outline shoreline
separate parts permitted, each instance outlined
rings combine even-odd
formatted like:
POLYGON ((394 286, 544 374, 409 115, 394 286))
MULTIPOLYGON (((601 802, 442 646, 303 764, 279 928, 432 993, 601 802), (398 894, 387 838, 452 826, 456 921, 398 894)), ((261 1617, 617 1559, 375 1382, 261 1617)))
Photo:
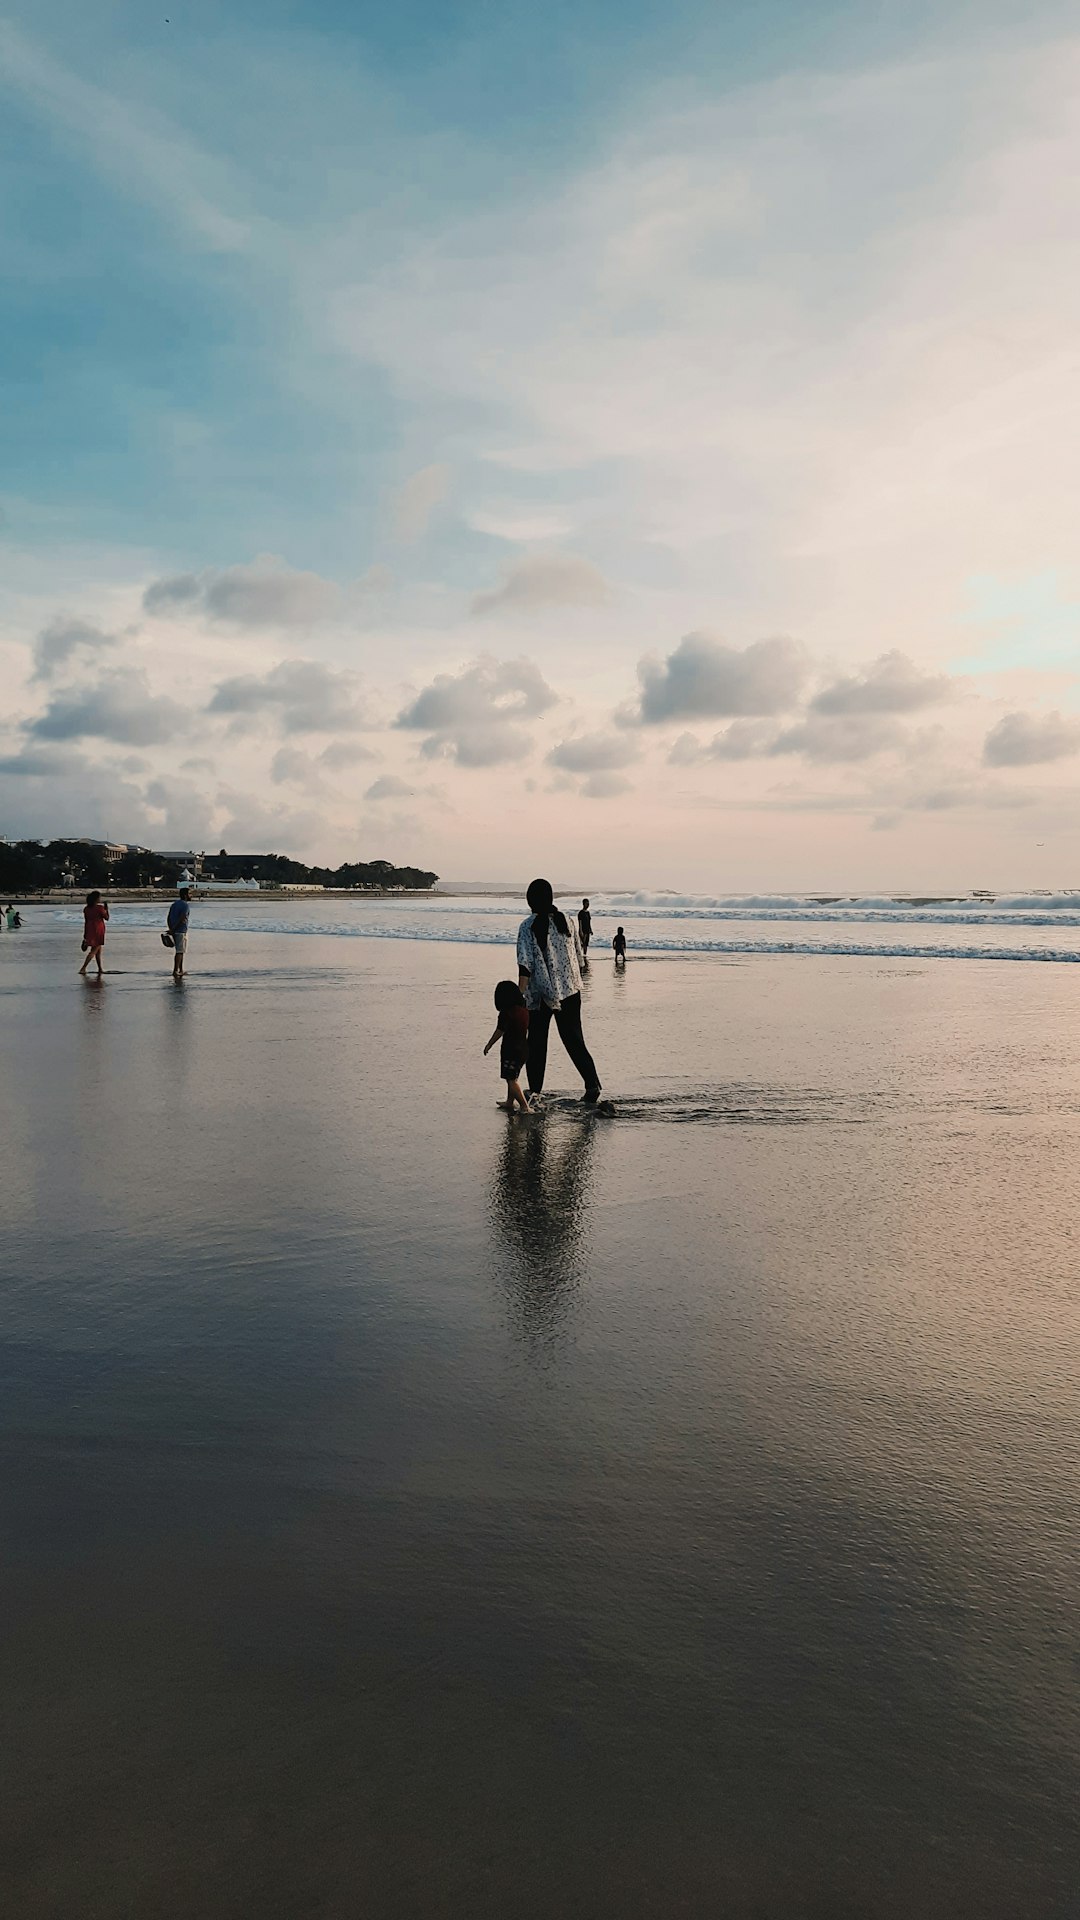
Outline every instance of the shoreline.
MULTIPOLYGON (((236 902, 248 906, 261 900, 279 902, 296 899, 311 900, 373 900, 430 899, 436 897, 432 889, 311 888, 293 886, 286 888, 261 888, 257 891, 205 889, 193 889, 193 901, 236 902)), ((85 889, 53 889, 24 891, 12 891, 3 896, 4 902, 19 906, 50 905, 78 905, 85 897, 85 889)), ((168 904, 177 896, 178 888, 112 888, 105 886, 98 890, 108 904, 168 904)))

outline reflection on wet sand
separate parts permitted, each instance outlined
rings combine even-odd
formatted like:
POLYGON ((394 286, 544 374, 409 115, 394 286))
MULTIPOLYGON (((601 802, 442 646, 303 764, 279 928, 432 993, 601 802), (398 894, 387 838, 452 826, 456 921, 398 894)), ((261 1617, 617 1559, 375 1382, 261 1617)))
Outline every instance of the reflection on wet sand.
POLYGON ((530 1345, 544 1345, 556 1338, 565 1321, 570 1302, 586 1268, 585 1229, 591 1192, 595 1129, 593 1123, 559 1124, 553 1115, 539 1115, 509 1123, 496 1161, 489 1200, 495 1267, 521 1334, 530 1345))

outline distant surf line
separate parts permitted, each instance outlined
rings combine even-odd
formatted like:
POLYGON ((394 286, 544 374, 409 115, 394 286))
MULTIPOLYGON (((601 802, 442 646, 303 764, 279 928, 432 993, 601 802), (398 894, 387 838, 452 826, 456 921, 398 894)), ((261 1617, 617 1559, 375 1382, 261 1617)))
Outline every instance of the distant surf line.
MULTIPOLYGON (((1066 964, 1080 963, 1080 949, 970 945, 957 946, 893 942, 877 944, 831 940, 815 941, 751 939, 673 938, 643 933, 633 936, 631 954, 652 955, 837 957, 888 960, 988 960, 1066 964)), ((207 932, 357 939, 402 940, 505 948, 513 944, 514 933, 486 928, 446 927, 420 923, 394 926, 374 923, 296 925, 277 919, 202 914, 198 926, 207 932)), ((127 927, 147 928, 157 921, 127 919, 127 927)))

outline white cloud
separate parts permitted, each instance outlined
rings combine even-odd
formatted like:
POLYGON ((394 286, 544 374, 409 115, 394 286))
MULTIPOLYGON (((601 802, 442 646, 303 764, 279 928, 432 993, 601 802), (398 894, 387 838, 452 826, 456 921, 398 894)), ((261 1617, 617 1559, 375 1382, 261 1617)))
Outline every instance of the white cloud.
POLYGON ((668 763, 674 765, 691 765, 704 760, 741 761, 770 754, 777 737, 777 730, 774 725, 756 719, 734 722, 704 745, 687 731, 679 735, 668 752, 668 763))
POLYGON ((164 209, 201 245, 213 252, 240 252, 251 246, 252 227, 224 203, 238 194, 235 180, 221 162, 213 161, 159 112, 141 111, 128 96, 95 85, 58 63, 8 21, 0 21, 0 77, 68 143, 90 154, 101 170, 130 194, 164 209))
POLYGON ((597 773, 624 768, 636 758, 637 750, 636 744, 624 734, 605 734, 595 733, 568 738, 558 743, 552 748, 547 757, 550 764, 570 773, 597 773))
POLYGON ((887 715, 857 712, 834 715, 811 713, 802 721, 781 731, 768 749, 770 754, 798 753, 823 764, 839 764, 863 761, 887 751, 896 751, 903 748, 906 738, 903 730, 887 715))
POLYGON ((389 775, 378 778, 366 791, 363 798, 372 803, 378 803, 394 799, 407 799, 416 798, 419 789, 396 776, 389 775))
POLYGON ((826 766, 864 761, 887 751, 901 751, 911 744, 910 737, 889 717, 873 713, 823 715, 810 710, 805 717, 786 727, 755 720, 735 722, 704 744, 687 732, 675 740, 668 756, 669 764, 687 766, 705 761, 734 762, 796 754, 826 766))
POLYGON ((639 663, 640 699, 639 708, 626 710, 619 716, 625 723, 660 724, 674 719, 694 717, 774 715, 794 707, 809 669, 805 649, 786 637, 760 640, 740 650, 701 633, 688 634, 664 661, 649 657, 639 663))
POLYGON ((393 500, 393 523, 396 536, 401 542, 410 543, 419 540, 426 534, 433 514, 446 497, 449 487, 449 469, 442 464, 432 464, 413 474, 396 493, 393 500))
POLYGON ((44 713, 29 723, 29 732, 39 739, 58 741, 97 738, 120 743, 142 746, 171 741, 189 725, 189 714, 172 698, 151 693, 144 671, 136 668, 117 668, 102 673, 96 682, 78 687, 63 689, 52 695, 44 713))
POLYGON ((143 602, 146 612, 165 617, 197 612, 212 620, 243 627, 308 626, 330 617, 338 607, 341 593, 335 584, 312 572, 294 569, 274 555, 260 555, 250 564, 167 577, 151 583, 144 593, 143 602))
POLYGON ((547 181, 465 218, 415 232, 393 260, 364 268, 327 298, 337 339, 364 361, 379 364, 418 416, 441 407, 472 409, 485 423, 478 448, 490 461, 554 478, 603 470, 608 524, 620 526, 627 558, 646 540, 663 543, 701 581, 757 619, 785 620, 811 603, 842 650, 855 647, 869 607, 887 647, 912 630, 941 632, 969 574, 1071 549, 1080 491, 1080 454, 1067 424, 1080 409, 1080 268, 1072 241, 1077 215, 1076 42, 1011 44, 989 37, 912 60, 838 72, 804 71, 707 96, 707 86, 642 94, 594 163, 553 194, 547 181))
POLYGON ((204 789, 189 778, 159 777, 149 783, 145 790, 146 804, 162 817, 155 828, 153 844, 166 847, 189 846, 197 848, 207 845, 214 839, 215 805, 204 789))
POLYGON ((1067 718, 1055 710, 1044 715, 1016 712, 1005 715, 986 737, 983 749, 983 761, 990 766, 1023 766, 1056 761, 1080 752, 1080 720, 1067 718))
POLYGON ((360 701, 354 677, 345 671, 332 669, 316 661, 285 660, 263 675, 250 674, 233 677, 218 685, 206 710, 212 714, 256 718, 265 716, 274 719, 285 734, 356 731, 372 724, 369 714, 360 701))
MULTIPOLYGON (((141 788, 114 765, 98 763, 76 749, 49 749, 54 756, 48 768, 42 765, 25 765, 20 769, 6 761, 0 767, 0 798, 6 833, 13 838, 50 838, 67 833, 104 838, 128 838, 148 843, 155 828, 141 788)), ((27 763, 39 762, 40 749, 30 748, 23 757, 27 763)))
POLYGON ((572 520, 565 512, 554 509, 546 511, 542 510, 485 509, 477 508, 469 515, 469 524, 477 531, 512 543, 557 540, 563 538, 572 531, 572 520))
POLYGON ((464 766, 479 768, 516 760, 531 749, 531 740, 518 723, 542 715, 557 703, 557 697, 533 663, 523 658, 500 662, 485 656, 456 675, 440 674, 398 715, 397 726, 427 734, 420 750, 429 758, 449 758, 464 766))
POLYGON ((812 710, 823 715, 888 714, 905 713, 944 702, 952 697, 954 686, 948 675, 923 673, 901 651, 893 650, 882 655, 867 668, 855 674, 839 678, 822 689, 810 703, 812 710))
POLYGON ((34 681, 49 680, 59 669, 67 667, 76 654, 97 654, 115 644, 114 638, 94 624, 80 619, 57 615, 38 635, 34 645, 34 681))
POLYGON ((324 748, 318 756, 319 763, 332 772, 341 773, 362 764, 377 761, 380 755, 372 749, 353 739, 333 741, 324 748))
POLYGON ((614 798, 631 790, 631 782, 621 773, 609 771, 599 771, 590 775, 582 784, 579 790, 584 797, 598 800, 614 798))
POLYGON ((578 556, 553 553, 522 556, 509 565, 499 586, 474 597, 471 610, 475 616, 483 617, 498 613, 531 613, 559 607, 594 607, 602 605, 611 598, 611 588, 597 568, 578 556))
POLYGON ((325 835, 325 818, 320 812, 268 805, 257 796, 223 787, 218 796, 218 807, 224 810, 224 819, 215 830, 215 840, 222 845, 236 847, 243 853, 278 852, 293 854, 319 846, 325 835))

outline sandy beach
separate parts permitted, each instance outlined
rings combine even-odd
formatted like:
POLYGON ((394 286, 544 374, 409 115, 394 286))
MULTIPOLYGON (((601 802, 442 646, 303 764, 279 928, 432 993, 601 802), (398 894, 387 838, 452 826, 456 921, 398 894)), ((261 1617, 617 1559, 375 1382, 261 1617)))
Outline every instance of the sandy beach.
POLYGON ((0 948, 4 1131, 5 1748, 0 1906, 19 1918, 337 1916, 870 1916, 1067 1919, 1080 1884, 1076 1483, 1080 1459, 1074 1162, 1080 1142, 1080 1025, 1072 966, 836 955, 633 953, 622 976, 599 954, 586 990, 586 1030, 617 1117, 586 1116, 556 1041, 545 1113, 507 1121, 493 1061, 480 1058, 507 953, 492 944, 192 928, 188 981, 174 988, 155 927, 113 916, 103 984, 76 979, 78 932, 44 909, 0 948))

